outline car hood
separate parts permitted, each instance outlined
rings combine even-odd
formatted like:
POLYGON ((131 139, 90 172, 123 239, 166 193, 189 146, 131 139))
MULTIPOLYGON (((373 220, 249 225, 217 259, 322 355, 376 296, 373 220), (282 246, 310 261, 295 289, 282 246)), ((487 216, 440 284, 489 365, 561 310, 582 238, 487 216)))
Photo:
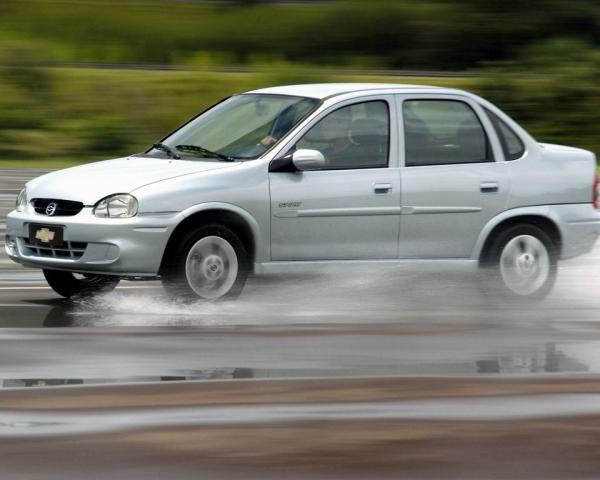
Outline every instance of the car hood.
POLYGON ((93 205, 102 198, 115 193, 127 193, 146 185, 180 176, 236 166, 239 162, 232 163, 213 160, 206 161, 192 160, 175 160, 146 157, 128 157, 124 158, 93 163, 57 171, 38 177, 27 184, 29 198, 42 198, 63 199, 83 202, 87 206, 93 205))

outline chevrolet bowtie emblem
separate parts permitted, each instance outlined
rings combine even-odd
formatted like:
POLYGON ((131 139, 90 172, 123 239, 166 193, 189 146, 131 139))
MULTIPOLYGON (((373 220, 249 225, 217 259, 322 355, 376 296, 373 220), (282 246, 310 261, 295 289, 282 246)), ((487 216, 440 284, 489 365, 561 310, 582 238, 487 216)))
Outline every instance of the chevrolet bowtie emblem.
POLYGON ((47 228, 42 228, 36 231, 36 239, 37 239, 44 243, 47 243, 53 240, 55 236, 55 232, 51 231, 47 228))

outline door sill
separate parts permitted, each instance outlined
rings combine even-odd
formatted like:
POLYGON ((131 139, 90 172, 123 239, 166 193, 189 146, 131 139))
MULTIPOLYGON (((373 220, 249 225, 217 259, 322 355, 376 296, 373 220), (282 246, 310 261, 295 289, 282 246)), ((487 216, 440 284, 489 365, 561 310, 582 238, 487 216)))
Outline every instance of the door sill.
POLYGON ((476 270, 478 266, 479 261, 467 258, 438 258, 434 259, 388 259, 366 260, 321 260, 299 261, 278 261, 258 263, 254 263, 254 273, 258 275, 265 274, 296 273, 325 273, 329 271, 337 271, 342 268, 362 268, 367 269, 370 267, 389 267, 418 266, 424 270, 444 268, 472 270, 476 270))

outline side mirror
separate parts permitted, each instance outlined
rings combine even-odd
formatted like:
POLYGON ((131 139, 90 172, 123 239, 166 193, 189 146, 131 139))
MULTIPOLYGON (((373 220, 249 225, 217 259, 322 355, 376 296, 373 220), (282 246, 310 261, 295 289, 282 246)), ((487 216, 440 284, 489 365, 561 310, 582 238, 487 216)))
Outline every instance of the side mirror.
POLYGON ((325 167, 325 159, 323 155, 320 151, 308 149, 300 149, 291 154, 272 160, 269 166, 269 172, 296 172, 306 170, 317 170, 325 167))
POLYGON ((299 149, 293 153, 292 157, 292 161, 294 165, 299 171, 308 170, 317 170, 321 169, 325 167, 325 158, 321 152, 317 150, 307 149, 299 149))

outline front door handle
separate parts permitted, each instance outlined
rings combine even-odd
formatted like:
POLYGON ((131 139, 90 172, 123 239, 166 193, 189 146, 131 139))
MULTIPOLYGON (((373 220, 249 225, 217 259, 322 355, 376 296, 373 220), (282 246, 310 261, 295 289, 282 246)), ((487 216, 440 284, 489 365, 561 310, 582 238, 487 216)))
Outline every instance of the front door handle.
POLYGON ((494 181, 488 181, 484 182, 480 182, 480 191, 483 193, 493 193, 498 192, 499 187, 498 182, 494 181))
POLYGON ((374 193, 377 195, 389 194, 392 190, 392 184, 388 183, 374 183, 373 186, 374 193))

